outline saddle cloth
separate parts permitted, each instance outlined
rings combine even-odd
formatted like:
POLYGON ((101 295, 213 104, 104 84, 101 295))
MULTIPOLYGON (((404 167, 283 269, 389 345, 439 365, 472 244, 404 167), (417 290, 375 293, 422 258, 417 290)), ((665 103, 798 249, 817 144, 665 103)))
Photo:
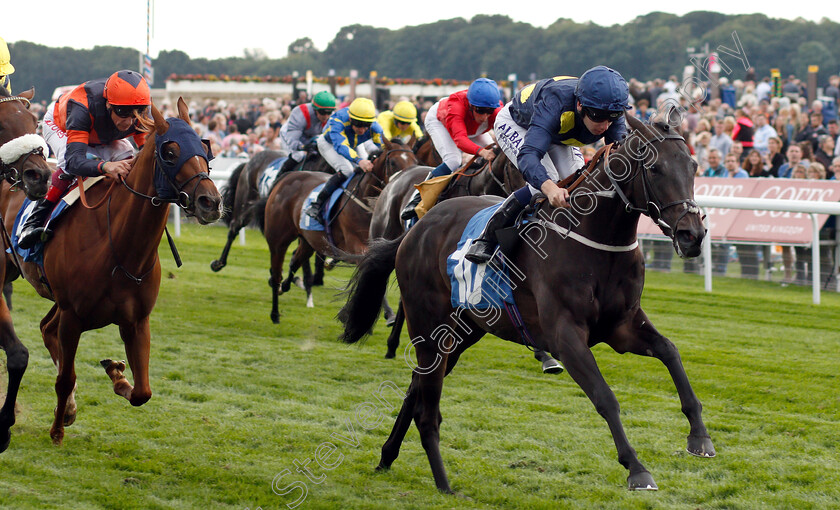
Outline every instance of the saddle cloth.
POLYGON ((514 304, 512 283, 502 258, 497 255, 486 264, 474 264, 464 258, 474 238, 478 237, 492 215, 502 204, 499 203, 478 212, 471 218, 462 234, 456 250, 447 259, 447 271, 451 284, 451 306, 477 310, 492 308, 503 308, 505 303, 514 304))
POLYGON ((271 162, 264 170, 258 182, 258 191, 260 198, 267 198, 282 167, 288 158, 286 157, 281 157, 271 162))
MULTIPOLYGON (((11 238, 12 246, 23 260, 27 262, 43 263, 43 243, 38 243, 29 249, 24 249, 18 246, 18 240, 24 223, 34 209, 37 202, 31 201, 27 197, 24 201, 17 215, 13 226, 11 238)), ((51 225, 72 205, 77 202, 80 197, 80 192, 76 184, 61 199, 51 213, 46 225, 53 230, 56 229, 51 225)), ((84 189, 87 190, 91 187, 105 178, 104 176, 84 178, 84 189)))
MULTIPOLYGON (((314 220, 308 216, 305 212, 309 205, 316 200, 318 195, 326 183, 322 183, 315 187, 310 193, 304 201, 300 217, 299 226, 302 230, 319 231, 325 230, 323 223, 314 220)), ((353 174, 342 183, 340 188, 333 192, 324 210, 324 213, 329 219, 331 210, 334 205, 352 178, 353 174)))

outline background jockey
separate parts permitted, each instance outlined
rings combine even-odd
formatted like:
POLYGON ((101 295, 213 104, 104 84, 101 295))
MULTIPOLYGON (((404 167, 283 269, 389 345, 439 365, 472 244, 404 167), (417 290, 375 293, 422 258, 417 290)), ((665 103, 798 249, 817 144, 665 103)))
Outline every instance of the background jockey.
POLYGON ((423 135, 423 131, 417 123, 417 110, 414 104, 408 101, 401 101, 395 104, 393 110, 383 111, 377 118, 377 123, 382 127, 384 136, 389 140, 396 138, 405 143, 414 135, 416 139, 420 139, 423 135))
POLYGON ((584 162, 579 147, 593 143, 604 137, 607 143, 622 141, 627 131, 623 114, 629 107, 628 102, 629 88, 623 77, 616 71, 604 66, 597 66, 587 71, 578 79, 566 76, 545 79, 524 88, 499 112, 494 127, 497 142, 507 156, 523 174, 528 185, 515 192, 496 210, 479 238, 474 240, 465 258, 475 263, 486 263, 493 255, 497 242, 495 232, 512 224, 518 214, 530 201, 533 193, 540 191, 544 193, 553 207, 568 207, 568 191, 555 183, 583 167, 584 162))
POLYGON ((10 61, 10 53, 7 45, 4 39, 0 37, 0 87, 5 87, 11 96, 12 92, 9 76, 14 73, 15 69, 10 61))
POLYGON ((373 168, 373 163, 367 159, 368 150, 365 146, 376 148, 382 148, 383 132, 376 120, 376 113, 373 101, 367 98, 356 98, 349 106, 338 110, 331 116, 322 135, 317 138, 318 151, 337 173, 329 178, 316 199, 306 210, 306 214, 317 221, 320 221, 321 212, 329 197, 352 173, 357 166, 364 172, 370 172, 373 168))
MULTIPOLYGON (((450 174, 461 166, 462 152, 473 155, 477 155, 490 162, 495 156, 494 151, 484 148, 494 140, 487 133, 493 126, 497 114, 501 107, 501 96, 496 82, 486 78, 479 78, 472 83, 467 90, 460 91, 442 99, 432 106, 427 113, 425 123, 426 130, 442 160, 441 164, 428 174, 427 179, 450 174)), ((401 219, 408 220, 416 217, 415 207, 422 201, 417 190, 401 213, 401 219)))
POLYGON ((287 121, 280 130, 281 148, 290 154, 280 171, 281 173, 292 170, 299 164, 305 161, 308 155, 313 154, 318 155, 316 137, 321 134, 336 106, 336 97, 328 91, 321 91, 316 94, 311 102, 296 106, 292 111, 287 121))
POLYGON ((41 199, 23 226, 18 245, 28 250, 43 238, 45 242, 51 233, 43 227, 48 215, 73 181, 62 175, 87 177, 105 175, 115 179, 128 175, 135 149, 126 138, 133 137, 135 144, 141 148, 145 142, 146 132, 137 127, 137 119, 141 116, 148 116, 148 108, 151 103, 150 89, 144 78, 135 71, 123 70, 113 73, 110 77, 87 81, 61 96, 47 108, 41 125, 43 136, 57 159, 57 171, 53 173, 50 187, 45 198, 41 199))

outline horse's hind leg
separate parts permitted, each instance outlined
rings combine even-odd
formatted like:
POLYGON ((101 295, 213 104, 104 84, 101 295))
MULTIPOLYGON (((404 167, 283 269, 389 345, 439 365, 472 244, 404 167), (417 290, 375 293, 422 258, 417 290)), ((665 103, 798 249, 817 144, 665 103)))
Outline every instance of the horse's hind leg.
POLYGON ((134 378, 134 387, 129 383, 124 374, 126 366, 124 362, 117 362, 110 359, 103 360, 100 362, 113 382, 114 392, 128 400, 134 406, 141 406, 150 399, 152 395, 149 382, 148 369, 150 349, 150 340, 149 317, 145 318, 136 323, 120 325, 120 334, 125 346, 126 356, 134 378))
POLYGON ((304 277, 295 279, 296 284, 306 292, 307 296, 306 308, 314 308, 314 303, 312 293, 312 273, 310 264, 310 260, 315 250, 306 242, 302 239, 298 248, 295 252, 293 259, 297 257, 297 264, 302 270, 304 277))
MULTIPOLYGON (((61 445, 64 435, 65 413, 68 409, 68 401, 75 390, 76 381, 75 366, 75 357, 81 332, 81 326, 79 320, 72 314, 58 310, 55 315, 55 319, 49 320, 48 326, 54 324, 57 318, 57 334, 59 350, 58 365, 58 374, 55 385, 57 397, 57 403, 54 422, 50 430, 50 435, 55 445, 61 445)), ((42 320, 42 333, 44 330, 44 324, 42 320)))
POLYGON ((9 447, 11 435, 10 428, 15 424, 15 404, 21 381, 28 364, 29 352, 19 339, 15 333, 8 308, 0 302, 0 346, 5 351, 7 359, 8 385, 4 403, 0 409, 0 454, 9 447))
MULTIPOLYGON (((42 320, 40 325, 43 341, 50 354, 57 371, 60 371, 60 364, 61 348, 59 340, 58 331, 60 315, 57 305, 54 305, 48 313, 42 320)), ((76 383, 73 388, 68 399, 64 414, 64 426, 67 427, 73 424, 77 415, 77 407, 75 399, 76 383)))
POLYGON ((716 453, 708 432, 701 416, 702 406, 689 382, 677 348, 672 342, 658 332, 648 319, 645 313, 639 310, 632 323, 618 331, 608 343, 619 352, 630 352, 645 356, 652 356, 660 360, 667 368, 677 389, 681 403, 682 411, 686 416, 690 425, 690 433, 687 439, 687 450, 690 454, 702 457, 714 457, 716 453))
POLYGON ((211 262, 210 266, 212 271, 217 272, 226 266, 228 256, 233 243, 234 242, 241 227, 240 223, 235 218, 231 223, 229 229, 226 243, 219 258, 211 262))
POLYGON ((401 334, 405 317, 402 304, 402 299, 398 304, 396 312, 388 339, 387 340, 387 349, 385 358, 390 359, 395 357, 397 348, 399 347, 401 334))

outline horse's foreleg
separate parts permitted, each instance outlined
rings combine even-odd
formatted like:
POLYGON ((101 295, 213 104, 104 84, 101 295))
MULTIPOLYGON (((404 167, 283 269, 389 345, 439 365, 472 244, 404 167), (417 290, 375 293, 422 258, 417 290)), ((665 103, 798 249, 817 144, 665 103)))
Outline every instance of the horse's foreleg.
POLYGON ((414 373, 412 376, 412 380, 397 417, 391 432, 388 438, 382 447, 380 461, 376 469, 378 470, 389 469, 398 456, 401 445, 410 426, 414 417, 418 391, 418 385, 417 380, 420 374, 414 373))
POLYGON ((307 308, 314 308, 314 303, 312 293, 312 281, 313 279, 311 266, 308 258, 307 260, 302 263, 303 279, 297 283, 303 288, 307 295, 307 302, 306 304, 307 308))
POLYGON ((226 266, 228 256, 233 243, 236 238, 241 226, 236 220, 232 221, 229 229, 226 243, 219 258, 210 263, 211 271, 217 272, 226 266))
MULTIPOLYGON (((44 343, 58 372, 60 368, 60 363, 61 349, 58 330, 60 315, 57 305, 54 305, 45 317, 41 320, 40 327, 44 343)), ((73 388, 68 399, 64 415, 64 427, 69 426, 73 424, 76 418, 77 412, 77 408, 75 398, 76 384, 73 388)))
POLYGON ((275 324, 279 324, 279 299, 281 278, 285 253, 288 247, 288 243, 283 243, 279 246, 274 246, 269 241, 269 246, 271 254, 271 260, 270 277, 268 282, 271 289, 272 297, 272 306, 270 314, 271 321, 275 324))
POLYGON ((125 364, 104 359, 102 363, 113 382, 115 393, 124 397, 134 406, 140 406, 149 400, 152 395, 149 379, 148 370, 150 351, 150 337, 149 318, 146 317, 136 323, 124 325, 120 325, 120 334, 125 346, 126 357, 134 379, 134 386, 128 383, 124 375, 125 364))
POLYGON ((658 332, 648 319, 644 312, 639 310, 631 325, 618 331, 609 343, 619 352, 630 352, 645 356, 652 356, 660 360, 667 368, 673 380, 680 398, 682 411, 686 416, 690 425, 690 431, 687 441, 687 450, 690 454, 702 457, 714 457, 716 453, 708 432, 701 416, 702 405, 691 387, 677 348, 672 342, 658 332))
POLYGON ((418 348, 418 367, 435 367, 426 373, 420 374, 417 381, 419 402, 414 411, 414 420, 417 425, 422 445, 426 453, 433 475, 437 489, 445 493, 453 493, 448 480, 439 447, 439 434, 442 417, 440 411, 440 401, 446 362, 439 362, 439 355, 435 349, 429 349, 421 351, 418 348))
POLYGON ((28 364, 29 352, 15 334, 8 308, 0 302, 0 345, 6 353, 7 360, 8 384, 4 403, 0 409, 0 454, 9 447, 11 435, 10 428, 15 424, 15 404, 21 381, 28 364))
MULTIPOLYGON (((58 374, 55 385, 57 397, 57 403, 54 422, 50 430, 50 435, 55 445, 59 445, 63 442, 65 422, 65 414, 68 409, 68 402, 75 389, 76 382, 75 365, 75 357, 81 332, 81 326, 78 319, 72 313, 56 311, 57 327, 57 337, 59 350, 58 363, 58 374)), ((54 324, 54 320, 49 320, 47 326, 54 324)), ((42 320, 42 332, 44 332, 44 325, 42 320)))
POLYGON ((595 407, 597 412, 605 419, 611 432, 618 454, 618 461, 629 470, 628 483, 628 488, 632 490, 657 490, 657 486, 650 474, 639 460, 635 451, 629 443, 620 419, 620 410, 618 402, 614 394, 604 379, 590 350, 583 339, 587 336, 582 333, 564 339, 560 342, 559 357, 569 374, 587 395, 595 407))

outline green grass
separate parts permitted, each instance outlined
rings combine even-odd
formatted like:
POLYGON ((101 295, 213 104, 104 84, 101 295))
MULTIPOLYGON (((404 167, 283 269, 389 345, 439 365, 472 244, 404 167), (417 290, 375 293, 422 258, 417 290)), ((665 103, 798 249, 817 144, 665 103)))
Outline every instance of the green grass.
MULTIPOLYGON (((545 375, 525 348, 489 336, 467 351, 443 388, 441 448, 452 486, 463 498, 438 494, 414 425, 409 432, 399 457, 389 472, 375 472, 380 447, 389 434, 396 411, 365 415, 365 403, 377 403, 374 393, 385 382, 406 390, 411 374, 404 360, 384 360, 386 329, 379 324, 372 339, 360 346, 338 344, 339 324, 333 319, 342 301, 335 295, 352 270, 340 267, 327 275, 327 286, 315 289, 315 310, 305 308, 305 294, 296 288, 281 297, 281 325, 269 321, 268 252, 260 233, 249 230, 247 247, 235 245, 227 268, 216 274, 208 269, 226 238, 222 227, 186 226, 178 244, 185 266, 176 269, 165 242, 160 249, 165 276, 152 318, 151 401, 136 409, 115 394, 98 360, 125 357, 117 329, 110 327, 83 335, 76 360, 78 420, 67 429, 63 447, 53 447, 48 433, 55 401, 55 369, 40 339, 38 323, 50 306, 23 281, 16 281, 13 316, 17 332, 31 353, 19 400, 21 409, 9 449, 0 456, 0 508, 286 508, 300 492, 278 495, 271 488, 277 474, 277 491, 295 481, 305 482, 309 493, 299 508, 705 508, 836 508, 840 506, 840 403, 838 377, 840 295, 824 292, 821 306, 812 306, 810 288, 734 279, 715 279, 714 293, 705 293, 699 275, 650 273, 642 302, 653 323, 678 345, 692 385, 704 405, 704 417, 719 455, 713 459, 693 458, 684 451, 688 426, 667 371, 657 360, 615 353, 604 345, 593 348, 601 370, 619 399, 627 436, 661 488, 655 493, 628 493, 625 469, 620 465, 606 424, 569 375, 545 375), (308 458, 316 484, 294 470, 308 458), (332 470, 316 466, 316 452, 332 470)), ((396 406, 399 398, 386 390, 384 396, 396 406)))

